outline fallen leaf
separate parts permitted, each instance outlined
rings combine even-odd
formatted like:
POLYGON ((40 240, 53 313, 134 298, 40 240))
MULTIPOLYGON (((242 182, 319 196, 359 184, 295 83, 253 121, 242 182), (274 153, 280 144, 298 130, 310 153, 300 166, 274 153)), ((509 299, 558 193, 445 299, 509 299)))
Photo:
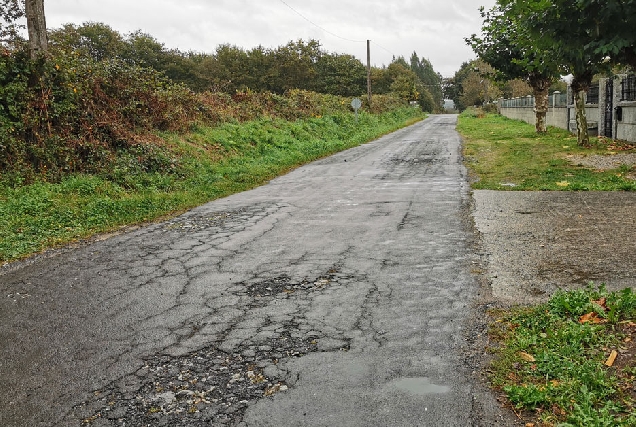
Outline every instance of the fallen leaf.
POLYGON ((580 316, 579 321, 579 323, 584 323, 589 322, 593 315, 594 317, 595 313, 591 312, 580 316))
POLYGON ((605 363, 605 365, 609 367, 613 366, 614 363, 618 355, 617 351, 615 350, 613 350, 605 363))
POLYGON ((519 352, 520 357, 525 361, 530 362, 535 362, 536 360, 533 356, 525 352, 521 351, 522 352, 519 352))
POLYGON ((606 312, 608 309, 606 305, 606 299, 607 298, 603 297, 598 300, 592 300, 591 302, 601 306, 606 312))
POLYGON ((560 187, 568 187, 570 184, 570 182, 566 181, 559 181, 561 182, 556 182, 556 185, 560 187))
POLYGON ((579 318, 579 323, 583 324, 586 323, 592 323, 596 324, 603 323, 604 319, 600 318, 597 313, 593 312, 592 312, 585 314, 579 318))

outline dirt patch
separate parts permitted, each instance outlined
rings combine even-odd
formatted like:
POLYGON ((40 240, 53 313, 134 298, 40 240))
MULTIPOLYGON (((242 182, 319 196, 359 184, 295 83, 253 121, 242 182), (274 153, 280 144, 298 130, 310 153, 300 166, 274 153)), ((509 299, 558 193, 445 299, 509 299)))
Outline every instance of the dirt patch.
POLYGON ((492 289, 492 295, 496 300, 511 304, 533 303, 546 301, 557 289, 570 289, 583 288, 591 282, 598 284, 605 283, 610 290, 617 290, 626 287, 636 288, 636 193, 626 192, 501 192, 480 190, 473 193, 475 202, 474 215, 476 227, 480 234, 483 257, 487 266, 485 273, 492 289))
POLYGON ((574 165, 578 165, 597 170, 607 170, 616 169, 624 165, 635 167, 636 163, 636 153, 614 153, 616 154, 598 155, 590 155, 586 156, 582 155, 569 155, 565 158, 574 165))

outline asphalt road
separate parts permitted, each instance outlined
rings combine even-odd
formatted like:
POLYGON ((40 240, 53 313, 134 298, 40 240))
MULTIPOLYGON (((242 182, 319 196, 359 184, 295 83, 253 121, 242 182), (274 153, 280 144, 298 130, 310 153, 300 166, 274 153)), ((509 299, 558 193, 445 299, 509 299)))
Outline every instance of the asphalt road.
POLYGON ((460 156, 460 139, 455 130, 456 116, 436 116, 368 144, 307 165, 254 190, 207 204, 179 217, 9 269, 0 278, 0 426, 101 426, 179 425, 312 426, 488 426, 506 424, 491 397, 476 380, 466 359, 472 304, 478 296, 479 285, 471 274, 473 231, 469 215, 469 187, 460 156))

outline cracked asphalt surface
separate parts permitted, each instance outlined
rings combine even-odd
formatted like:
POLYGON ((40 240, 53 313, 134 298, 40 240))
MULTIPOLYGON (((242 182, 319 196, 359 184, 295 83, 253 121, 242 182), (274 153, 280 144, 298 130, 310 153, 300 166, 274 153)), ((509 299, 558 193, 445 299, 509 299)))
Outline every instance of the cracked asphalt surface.
POLYGON ((477 379, 470 361, 471 310, 481 291, 471 270, 480 260, 474 254, 469 187, 460 154, 461 141, 454 129, 457 116, 439 115, 365 145, 304 166, 257 189, 212 202, 173 219, 9 268, 0 277, 0 426, 468 426, 513 425, 511 420, 477 379))

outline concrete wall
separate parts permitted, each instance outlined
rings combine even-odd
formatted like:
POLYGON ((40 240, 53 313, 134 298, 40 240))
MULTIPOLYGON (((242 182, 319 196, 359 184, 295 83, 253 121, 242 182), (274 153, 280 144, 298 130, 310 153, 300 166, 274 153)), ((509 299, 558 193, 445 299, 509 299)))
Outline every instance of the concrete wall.
POLYGON ((618 103, 617 107, 622 108, 622 120, 616 122, 616 127, 615 138, 618 139, 632 142, 636 142, 636 102, 632 101, 630 102, 624 101, 618 103))
MULTIPOLYGON (((621 99, 622 81, 626 76, 615 76, 613 84, 613 93, 607 94, 607 79, 600 79, 599 104, 586 104, 586 112, 589 133, 593 136, 602 135, 610 135, 615 139, 632 142, 636 142, 636 101, 625 101, 621 99), (606 111, 612 111, 612 129, 606 129, 605 117, 606 111), (622 116, 619 121, 617 108, 621 110, 622 116)), ((512 100, 499 100, 499 113, 513 119, 521 120, 534 125, 536 121, 534 109, 534 99, 519 98, 512 100)), ((560 106, 557 102, 555 107, 550 107, 546 117, 547 125, 569 130, 576 134, 576 122, 574 105, 572 103, 571 91, 568 90, 567 102, 563 101, 567 105, 560 106)))
MULTIPOLYGON (((598 104, 586 104, 585 108, 588 125, 588 131, 590 136, 599 136, 600 114, 600 109, 598 104)), ((576 113, 573 105, 569 106, 571 117, 570 115, 569 129, 572 133, 576 133, 577 129, 576 122, 576 113)))
MULTIPOLYGON (((534 125, 536 124, 536 115, 533 107, 502 107, 500 110, 500 114, 513 119, 521 120, 527 123, 534 125)), ((548 126, 558 127, 563 129, 567 129, 568 117, 568 111, 567 107, 556 107, 554 108, 550 107, 546 116, 546 122, 548 126)))

